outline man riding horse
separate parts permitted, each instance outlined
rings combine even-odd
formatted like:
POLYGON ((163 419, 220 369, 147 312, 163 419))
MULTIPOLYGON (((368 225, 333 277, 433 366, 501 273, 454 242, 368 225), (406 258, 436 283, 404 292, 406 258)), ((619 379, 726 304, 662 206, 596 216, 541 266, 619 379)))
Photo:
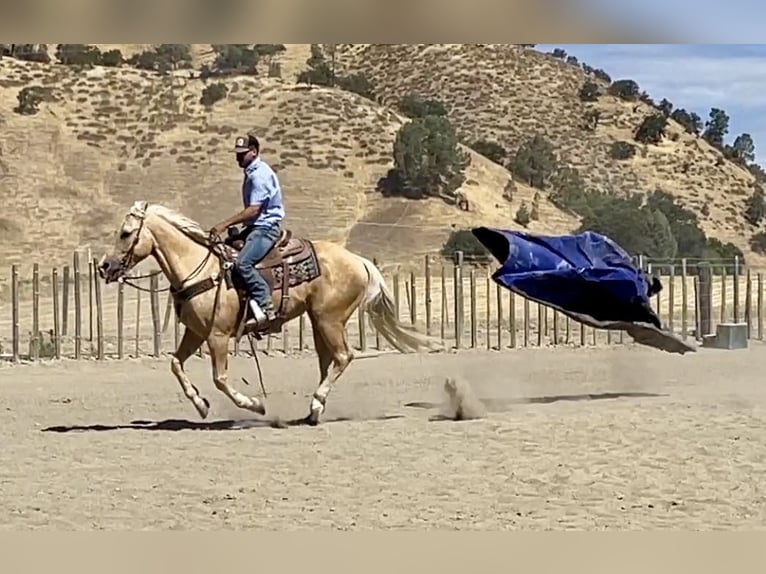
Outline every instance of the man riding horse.
POLYGON ((210 230, 211 234, 218 236, 231 227, 242 223, 246 224, 237 237, 245 243, 238 255, 235 265, 237 271, 244 281, 248 296, 248 300, 253 316, 245 325, 252 326, 254 321, 257 327, 273 322, 275 315, 269 284, 254 266, 268 253, 280 236, 285 212, 280 184, 277 176, 270 166, 260 157, 260 143, 255 135, 236 137, 234 149, 238 165, 243 168, 244 176, 241 193, 244 210, 215 225, 210 230))

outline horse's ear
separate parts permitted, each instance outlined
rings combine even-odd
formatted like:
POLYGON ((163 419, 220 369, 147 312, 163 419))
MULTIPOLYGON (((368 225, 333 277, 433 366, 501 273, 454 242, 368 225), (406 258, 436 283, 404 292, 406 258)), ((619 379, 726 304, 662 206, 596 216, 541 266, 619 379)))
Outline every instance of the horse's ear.
POLYGON ((140 217, 144 217, 146 213, 146 210, 148 206, 148 202, 140 200, 139 201, 135 201, 130 210, 130 214, 140 217))

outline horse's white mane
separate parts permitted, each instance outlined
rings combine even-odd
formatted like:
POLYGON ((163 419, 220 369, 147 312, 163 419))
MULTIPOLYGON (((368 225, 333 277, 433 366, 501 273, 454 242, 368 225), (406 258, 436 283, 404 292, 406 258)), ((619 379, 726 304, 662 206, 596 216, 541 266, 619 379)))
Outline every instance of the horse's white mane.
POLYGON ((146 202, 136 202, 131 209, 131 213, 137 209, 144 212, 147 215, 153 215, 159 217, 185 234, 195 239, 203 244, 209 244, 209 232, 201 227, 199 223, 175 210, 163 205, 154 203, 147 205, 146 202))

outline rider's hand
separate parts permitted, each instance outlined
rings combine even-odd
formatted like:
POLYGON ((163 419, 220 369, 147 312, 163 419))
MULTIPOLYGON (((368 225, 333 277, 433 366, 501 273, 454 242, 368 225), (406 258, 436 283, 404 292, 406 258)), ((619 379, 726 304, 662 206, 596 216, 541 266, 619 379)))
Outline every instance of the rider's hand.
POLYGON ((220 237, 226 230, 226 227, 223 226, 219 224, 214 226, 210 229, 210 234, 216 237, 220 237))

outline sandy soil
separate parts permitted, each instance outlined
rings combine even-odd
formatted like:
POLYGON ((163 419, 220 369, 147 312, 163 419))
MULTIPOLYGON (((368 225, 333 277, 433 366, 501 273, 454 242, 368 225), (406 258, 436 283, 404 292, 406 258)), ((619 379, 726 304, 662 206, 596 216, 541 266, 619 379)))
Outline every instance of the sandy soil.
MULTIPOLYGON (((167 360, 68 363, 0 368, 0 422, 4 439, 0 454, 0 525, 5 528, 104 529, 319 529, 628 529, 651 528, 733 529, 760 528, 766 524, 766 381, 766 347, 756 344, 746 352, 703 351, 686 358, 638 348, 528 350, 421 356, 384 356, 357 360, 331 396, 323 426, 277 429, 251 422, 211 385, 208 362, 195 357, 189 363, 190 376, 213 405, 209 420, 202 424, 169 373, 167 360), (407 407, 410 402, 441 402, 445 376, 463 377, 486 406, 485 417, 459 422, 438 420, 439 409, 407 407), (621 396, 599 400, 599 393, 628 393, 621 396)), ((264 359, 269 414, 288 418, 305 414, 317 380, 314 357, 264 359)), ((254 383, 252 362, 239 358, 232 363, 233 379, 243 391, 258 393, 257 384, 247 388, 239 380, 244 374, 254 383)))

